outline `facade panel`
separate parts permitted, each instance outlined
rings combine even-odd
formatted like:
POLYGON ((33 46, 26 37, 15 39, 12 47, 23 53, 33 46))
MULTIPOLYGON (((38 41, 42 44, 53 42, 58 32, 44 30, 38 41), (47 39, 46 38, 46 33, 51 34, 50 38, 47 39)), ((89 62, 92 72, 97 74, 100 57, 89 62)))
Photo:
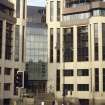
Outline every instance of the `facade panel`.
POLYGON ((44 92, 46 91, 47 77, 47 27, 45 23, 45 8, 43 7, 28 6, 27 9, 27 29, 26 33, 27 31, 26 44, 26 69, 28 72, 28 88, 29 86, 28 90, 29 90, 35 94, 38 92, 40 92, 38 93, 44 92))
MULTIPOLYGON (((0 87, 0 105, 11 105, 19 98, 19 94, 14 94, 14 86, 15 88, 14 81, 14 76, 15 68, 18 68, 20 70, 25 70, 25 64, 20 60, 21 56, 22 48, 21 50, 22 42, 22 28, 20 27, 25 26, 25 22, 26 16, 24 19, 20 17, 22 14, 23 7, 21 7, 21 2, 22 4, 23 0, 21 0, 19 3, 19 0, 2 0, 0 2, 0 65, 1 69, 0 82, 1 86, 0 87), (18 3, 16 2, 18 1, 18 3), (18 11, 17 9, 18 7, 18 11), (17 27, 18 25, 18 29, 17 27)), ((25 8, 25 12, 26 10, 26 8, 25 8)), ((25 6, 26 7, 26 4, 25 5, 25 6)), ((24 32, 25 34, 25 31, 24 32)), ((26 2, 26 0, 25 1, 26 2)))
MULTIPOLYGON (((104 30, 105 16, 105 0, 48 0, 47 3, 47 11, 49 14, 50 6, 50 2, 53 1, 54 5, 54 20, 52 21, 47 20, 48 30, 48 38, 50 38, 50 29, 52 28, 54 29, 53 38, 53 54, 50 53, 51 47, 49 44, 51 43, 51 40, 48 40, 48 47, 49 45, 48 52, 48 82, 48 92, 52 91, 49 89, 50 85, 54 88, 52 90, 55 94, 58 101, 60 99, 62 103, 63 98, 64 99, 72 103, 78 102, 78 104, 83 105, 91 105, 93 104, 98 105, 105 104, 104 97, 105 99, 104 86, 104 70, 105 66, 104 55, 104 34, 105 28, 104 30), (56 36, 56 29, 60 27, 60 62, 56 62, 57 53, 56 44, 55 44, 57 40, 55 36, 56 36), (59 83, 57 84, 55 77, 57 78, 56 71, 60 69, 60 88, 57 92, 56 87, 59 83), (56 12, 58 1, 60 2, 60 21, 56 20, 57 17, 56 12), (53 58, 53 62, 50 62, 50 58, 52 54, 53 58), (66 96, 63 94, 66 89, 66 96), (68 93, 73 93, 71 94, 68 93)), ((49 19, 51 15, 47 14, 47 18, 49 19)))

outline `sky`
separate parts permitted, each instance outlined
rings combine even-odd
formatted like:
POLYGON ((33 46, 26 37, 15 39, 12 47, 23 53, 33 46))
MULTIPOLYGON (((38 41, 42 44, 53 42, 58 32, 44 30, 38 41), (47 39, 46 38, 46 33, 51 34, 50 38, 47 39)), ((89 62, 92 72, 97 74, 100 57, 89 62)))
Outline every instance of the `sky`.
POLYGON ((45 6, 45 0, 27 0, 27 4, 33 6, 45 6))

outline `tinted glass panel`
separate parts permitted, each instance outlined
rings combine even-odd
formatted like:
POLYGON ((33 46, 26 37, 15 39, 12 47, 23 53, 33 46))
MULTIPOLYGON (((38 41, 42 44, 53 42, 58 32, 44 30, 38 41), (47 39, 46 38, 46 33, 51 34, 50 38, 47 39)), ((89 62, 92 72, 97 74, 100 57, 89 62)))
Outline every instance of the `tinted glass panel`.
POLYGON ((89 70, 87 69, 78 69, 77 71, 77 75, 80 76, 89 76, 89 70))
POLYGON ((104 61, 105 59, 105 23, 103 23, 102 26, 102 55, 104 61))
POLYGON ((78 84, 77 86, 77 90, 80 91, 89 91, 89 85, 87 84, 78 84))
POLYGON ((2 55, 2 30, 3 24, 1 20, 0 23, 0 59, 2 55))
POLYGON ((16 0, 16 17, 19 18, 20 18, 20 0, 16 0))
POLYGON ((88 27, 86 26, 80 26, 82 27, 78 27, 77 30, 77 60, 80 61, 88 61, 88 27))
POLYGON ((63 31, 63 35, 64 39, 63 44, 64 48, 63 46, 63 56, 64 62, 72 62, 73 60, 73 28, 64 28, 63 31))
POLYGON ((94 59, 97 60, 99 59, 99 54, 98 56, 99 51, 98 46, 98 24, 96 24, 98 23, 94 24, 94 59))
POLYGON ((72 69, 70 70, 64 70, 63 73, 64 76, 73 76, 74 74, 73 75, 73 70, 72 69))

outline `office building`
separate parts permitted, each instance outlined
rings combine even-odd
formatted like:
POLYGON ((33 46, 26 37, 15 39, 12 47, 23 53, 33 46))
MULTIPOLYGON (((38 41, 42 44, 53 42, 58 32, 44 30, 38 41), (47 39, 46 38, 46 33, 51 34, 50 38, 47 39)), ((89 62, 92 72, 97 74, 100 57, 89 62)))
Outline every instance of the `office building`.
POLYGON ((48 91, 51 91, 55 93, 57 99, 65 100, 69 101, 73 103, 78 103, 81 105, 104 105, 105 103, 105 49, 105 0, 47 0, 46 3, 47 7, 46 12, 47 10, 47 14, 48 36, 48 91), (52 88, 49 87, 54 87, 52 88))
POLYGON ((15 78, 14 80, 15 75, 18 70, 24 70, 25 65, 24 60, 25 60, 24 56, 25 50, 24 52, 25 48, 24 46, 25 40, 24 42, 25 36, 25 28, 26 10, 26 0, 0 0, 0 105, 12 105, 14 101, 18 99, 17 89, 15 86, 15 78))
POLYGON ((27 32, 26 43, 26 69, 28 72, 28 90, 29 90, 34 93, 43 92, 47 91, 46 90, 47 84, 47 27, 45 21, 46 18, 44 17, 46 16, 45 13, 45 8, 43 7, 28 6, 27 9, 27 29, 26 34, 27 32))

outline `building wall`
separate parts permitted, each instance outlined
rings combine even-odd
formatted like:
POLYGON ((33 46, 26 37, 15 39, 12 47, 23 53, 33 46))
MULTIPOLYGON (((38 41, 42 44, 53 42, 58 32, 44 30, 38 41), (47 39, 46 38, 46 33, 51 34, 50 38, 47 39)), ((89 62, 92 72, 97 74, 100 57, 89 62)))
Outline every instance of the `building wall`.
MULTIPOLYGON (((23 48, 25 53, 25 46, 24 48, 22 47, 26 44, 23 45, 24 42, 25 44, 25 30, 24 33, 24 39, 22 39, 23 37, 23 30, 22 32, 23 28, 22 30, 23 25, 25 27, 26 14, 24 19, 21 17, 19 18, 17 19, 17 23, 16 23, 16 0, 11 0, 11 3, 15 6, 13 7, 14 11, 14 15, 13 17, 13 18, 8 19, 9 18, 3 18, 0 16, 1 17, 0 20, 4 21, 3 22, 2 38, 2 58, 0 60, 1 74, 0 76, 1 86, 0 90, 1 88, 0 94, 1 92, 0 97, 1 101, 3 101, 3 99, 10 99, 10 103, 11 102, 16 98, 17 100, 17 95, 14 95, 14 74, 16 69, 24 71, 22 70, 25 70, 25 66, 24 64, 25 58, 23 58, 23 61, 22 58, 22 50, 23 48), (11 53, 12 53, 11 58, 10 60, 6 60, 5 57, 5 53, 6 37, 6 22, 10 22, 8 23, 13 24, 12 31, 12 40, 11 44, 12 48, 11 53), (20 25, 19 40, 19 61, 15 61, 15 57, 16 49, 15 45, 16 43, 15 36, 16 38, 15 33, 15 29, 16 25, 20 25), (9 83, 10 85, 10 89, 6 91, 4 91, 4 83, 9 83), (10 69, 10 74, 4 74, 5 72, 5 68, 10 68, 11 70, 10 69), (14 18, 15 20, 14 22, 13 19, 14 18)), ((22 17, 23 12, 23 5, 22 7, 23 0, 19 0, 21 1, 20 13, 20 17, 21 15, 22 17)), ((25 2, 25 13, 26 11, 26 0, 25 2)), ((9 72, 9 70, 6 71, 9 72)), ((8 15, 6 16, 7 17, 8 17, 8 15)), ((2 102, 1 105, 3 104, 2 102)), ((24 53, 23 56, 24 57, 24 53)))
MULTIPOLYGON (((48 0, 47 3, 47 12, 48 36, 48 63, 49 61, 48 68, 48 91, 51 91, 55 93, 56 97, 61 99, 63 98, 62 93, 63 95, 63 84, 74 84, 74 91, 72 91, 72 96, 71 94, 71 90, 68 90, 68 94, 65 96, 70 102, 70 100, 72 101, 75 99, 89 99, 91 104, 92 104, 94 99, 95 101, 95 105, 97 102, 97 105, 104 102, 105 92, 104 94, 103 87, 103 68, 105 68, 105 63, 103 59, 102 58, 102 22, 103 24, 105 20, 104 16, 92 16, 86 19, 80 19, 82 20, 76 19, 63 20, 63 16, 67 15, 67 14, 63 12, 64 8, 64 3, 65 2, 61 1, 61 21, 59 22, 56 21, 57 2, 56 0, 52 1, 54 2, 54 7, 53 5, 54 11, 54 20, 52 21, 50 21, 50 2, 51 4, 50 0, 48 0), (81 26, 87 26, 88 28, 88 50, 88 57, 89 57, 88 61, 78 61, 77 56, 78 51, 77 50, 77 45, 78 47, 77 41, 78 33, 77 28, 81 26), (72 27, 73 29, 73 61, 69 62, 63 62, 64 52, 64 48, 63 29, 66 28, 70 28, 72 27), (94 60, 95 55, 94 48, 94 34, 95 36, 94 25, 96 23, 98 23, 98 38, 99 60, 94 60), (57 38, 57 28, 60 28, 60 62, 56 62, 57 57, 56 59, 57 53, 56 54, 57 47, 57 38), (95 68, 99 68, 99 91, 95 91, 95 68), (51 63, 50 59, 51 55, 50 49, 51 49, 50 43, 51 45, 50 38, 50 28, 53 28, 53 60, 51 63), (77 76, 77 69, 88 69, 89 71, 89 75, 87 76, 77 76), (77 89, 77 85, 80 84, 89 84, 89 90, 87 91, 78 91, 77 89), (60 89, 58 92, 56 89, 57 83, 56 85, 57 77, 57 70, 60 70, 60 89), (64 68, 65 70, 69 70, 72 69, 73 71, 73 76, 64 76, 63 72, 64 68)), ((69 8, 67 13, 71 12, 69 8)), ((78 9, 79 11, 79 6, 78 9)), ((72 8, 71 10, 73 10, 72 8)), ((75 16, 74 18, 76 18, 75 16)))
POLYGON ((28 82, 29 80, 28 84, 31 91, 36 92, 38 90, 39 92, 44 90, 44 91, 46 90, 47 78, 47 27, 45 23, 45 8, 43 7, 28 6, 27 9, 27 18, 28 16, 27 23, 27 29, 26 33, 27 31, 26 46, 26 69, 28 72, 28 82))

